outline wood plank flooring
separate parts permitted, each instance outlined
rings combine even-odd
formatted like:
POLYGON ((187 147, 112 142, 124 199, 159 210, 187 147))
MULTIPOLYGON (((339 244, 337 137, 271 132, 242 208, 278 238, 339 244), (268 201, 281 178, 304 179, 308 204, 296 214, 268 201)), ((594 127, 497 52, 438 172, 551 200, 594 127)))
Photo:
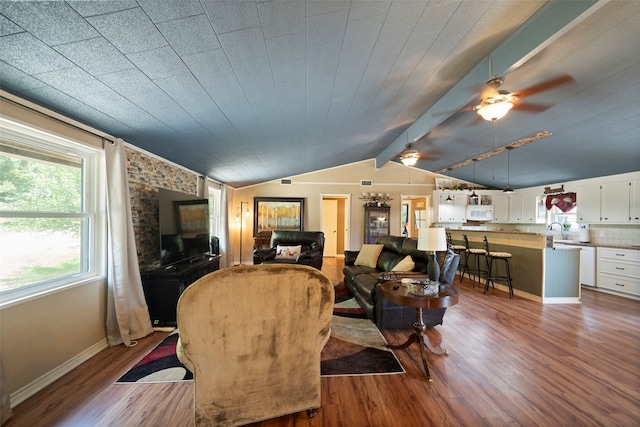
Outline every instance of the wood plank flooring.
MULTIPOLYGON (((434 383, 427 383, 421 364, 418 346, 395 351, 407 374, 353 377, 322 378, 322 410, 313 420, 301 413, 262 422, 258 426, 372 426, 639 426, 640 419, 640 302, 584 289, 581 305, 544 305, 520 298, 509 299, 507 293, 493 290, 483 296, 482 289, 466 279, 459 286, 462 292, 459 304, 448 309, 443 324, 429 331, 431 339, 449 350, 450 356, 428 355, 434 383)), ((4 426, 192 426, 193 383, 141 384, 113 384, 124 372, 164 338, 167 333, 155 333, 132 348, 118 347, 107 349, 14 409, 14 417, 4 426)), ((326 259, 323 271, 334 281, 341 281, 341 259, 326 259)), ((402 342, 411 330, 383 332, 390 343, 402 342)))

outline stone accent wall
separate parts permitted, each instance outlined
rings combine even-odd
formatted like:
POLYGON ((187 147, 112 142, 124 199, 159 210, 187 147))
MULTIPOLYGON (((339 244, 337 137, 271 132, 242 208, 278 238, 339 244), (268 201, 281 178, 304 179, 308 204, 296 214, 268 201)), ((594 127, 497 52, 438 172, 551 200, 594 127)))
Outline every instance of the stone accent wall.
POLYGON ((160 262, 160 245, 158 199, 158 187, 193 195, 197 195, 197 175, 128 147, 124 147, 126 152, 133 225, 139 265, 142 272, 152 264, 160 262))

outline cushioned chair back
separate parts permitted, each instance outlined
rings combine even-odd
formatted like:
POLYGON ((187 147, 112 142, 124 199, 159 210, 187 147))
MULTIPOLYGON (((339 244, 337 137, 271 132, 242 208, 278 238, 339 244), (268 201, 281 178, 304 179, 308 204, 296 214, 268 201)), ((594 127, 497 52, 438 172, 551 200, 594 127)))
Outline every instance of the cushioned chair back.
POLYGON ((442 263, 440 269, 440 282, 447 284, 453 284, 455 279, 455 275, 460 261, 460 255, 456 254, 452 249, 451 245, 448 245, 448 250, 443 258, 442 263))
POLYGON ((319 231, 296 231, 274 230, 271 236, 271 242, 270 247, 274 248, 280 245, 286 246, 301 245, 303 251, 310 250, 323 250, 325 238, 324 237, 324 233, 319 231))
POLYGON ((378 236, 376 239, 376 244, 383 244, 383 251, 390 252, 396 254, 402 254, 403 241, 406 239, 404 237, 394 236, 378 236))
POLYGON ((178 324, 180 337, 177 349, 178 357, 194 375, 195 422, 199 426, 237 426, 320 407, 320 353, 330 334, 334 297, 332 281, 317 269, 307 266, 278 264, 230 267, 214 272, 202 278, 187 288, 180 297, 177 308, 178 324))

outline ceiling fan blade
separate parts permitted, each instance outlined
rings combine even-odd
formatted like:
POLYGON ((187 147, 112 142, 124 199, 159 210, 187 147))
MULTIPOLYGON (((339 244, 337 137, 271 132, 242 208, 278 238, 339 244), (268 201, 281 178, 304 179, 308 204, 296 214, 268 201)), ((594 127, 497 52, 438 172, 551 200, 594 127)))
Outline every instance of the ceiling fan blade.
POLYGON ((537 104, 522 102, 515 103, 513 108, 518 110, 518 111, 538 113, 546 110, 552 106, 547 104, 537 104))
POLYGON ((574 83, 575 79, 569 75, 566 74, 546 81, 530 87, 513 93, 513 94, 518 96, 522 99, 533 95, 553 88, 559 86, 574 83))

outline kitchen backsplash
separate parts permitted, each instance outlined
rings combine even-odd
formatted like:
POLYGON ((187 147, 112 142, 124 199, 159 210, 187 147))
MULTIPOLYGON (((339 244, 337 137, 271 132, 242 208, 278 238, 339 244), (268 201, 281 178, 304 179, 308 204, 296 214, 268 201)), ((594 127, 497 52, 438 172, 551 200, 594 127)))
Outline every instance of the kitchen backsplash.
POLYGON ((591 243, 601 246, 612 245, 635 246, 640 246, 640 225, 608 225, 599 224, 590 226, 589 230, 591 243))

